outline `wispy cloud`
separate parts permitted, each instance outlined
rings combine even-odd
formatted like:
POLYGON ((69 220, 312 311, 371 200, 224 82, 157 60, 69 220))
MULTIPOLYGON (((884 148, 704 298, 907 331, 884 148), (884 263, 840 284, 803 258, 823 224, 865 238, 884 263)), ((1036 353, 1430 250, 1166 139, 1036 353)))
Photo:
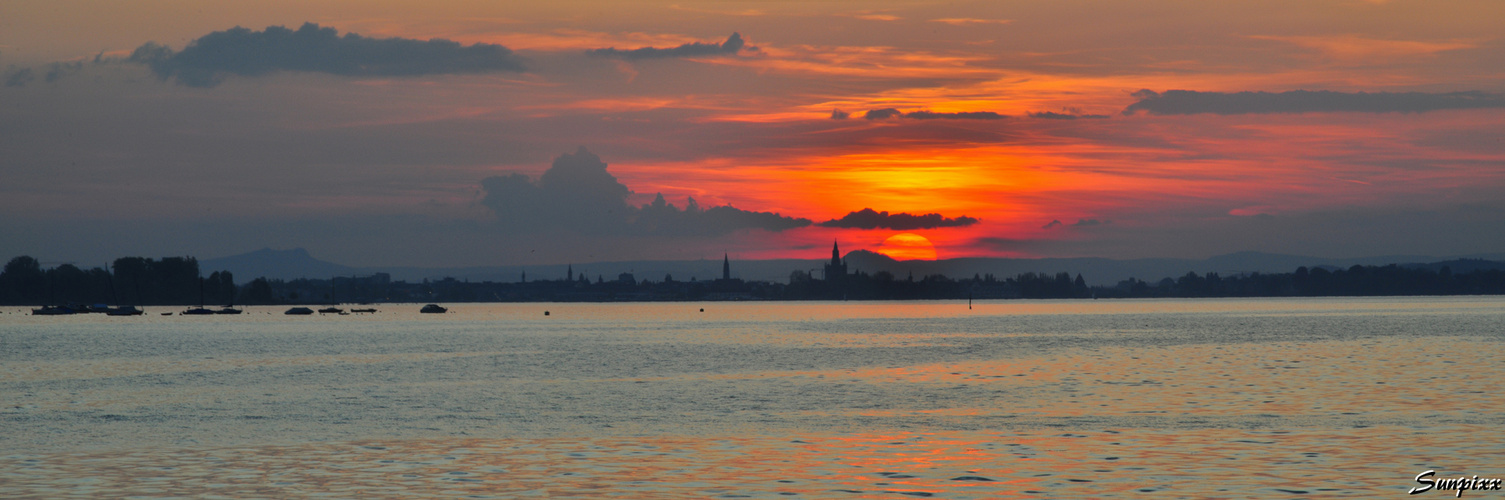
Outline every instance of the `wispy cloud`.
POLYGON ((1473 91, 1468 92, 1430 93, 1413 92, 1399 93, 1380 92, 1376 93, 1297 90, 1277 93, 1261 92, 1202 92, 1186 90, 1170 90, 1159 93, 1146 89, 1132 94, 1139 100, 1126 108, 1122 114, 1129 115, 1141 111, 1157 115, 1177 115, 1207 113, 1228 115, 1241 114, 1326 112, 1411 113, 1450 109, 1505 108, 1505 95, 1473 91))
POLYGON ((999 25, 1012 23, 1014 20, 1002 19, 989 19, 967 18, 941 18, 939 19, 931 19, 930 22, 934 22, 947 24, 957 26, 998 24, 999 25))
POLYGON ((1074 112, 1070 111, 1062 113, 1047 111, 1044 112, 1030 112, 1026 115, 1032 118, 1063 120, 1088 119, 1105 119, 1110 117, 1108 115, 1094 114, 1085 114, 1078 112, 1074 112))
POLYGON ((1440 41, 1394 40, 1371 38, 1350 34, 1329 36, 1279 36, 1257 35, 1249 37, 1255 39, 1278 41, 1317 51, 1335 60, 1354 62, 1377 62, 1388 61, 1398 57, 1432 56, 1441 52, 1477 48, 1478 43, 1458 40, 1440 41))

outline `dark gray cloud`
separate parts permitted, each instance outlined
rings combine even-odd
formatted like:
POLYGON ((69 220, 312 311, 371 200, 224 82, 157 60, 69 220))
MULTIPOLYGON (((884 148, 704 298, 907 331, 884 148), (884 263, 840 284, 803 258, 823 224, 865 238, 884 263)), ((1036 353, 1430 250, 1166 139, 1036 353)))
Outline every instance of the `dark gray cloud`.
POLYGON ((468 46, 444 39, 420 40, 397 38, 367 38, 350 32, 341 37, 335 29, 307 22, 295 31, 279 26, 268 27, 263 31, 253 31, 240 27, 214 32, 192 41, 180 53, 155 43, 147 43, 136 49, 128 59, 133 62, 146 64, 162 79, 174 78, 181 84, 198 87, 214 87, 228 75, 257 76, 282 71, 318 72, 346 76, 408 76, 442 74, 466 74, 524 70, 521 60, 507 48, 499 45, 480 43, 468 46))
POLYGON ((833 109, 830 118, 834 120, 844 120, 850 117, 850 113, 839 109, 833 109))
POLYGON ((665 48, 645 47, 628 50, 619 50, 614 47, 588 50, 587 54, 604 57, 610 57, 631 60, 735 55, 744 49, 757 51, 757 47, 748 47, 740 34, 735 32, 721 44, 696 42, 688 43, 672 48, 665 48))
POLYGON ((904 113, 894 108, 868 110, 863 117, 869 120, 884 120, 892 118, 902 118, 926 120, 937 119, 960 119, 983 120, 993 120, 1004 119, 1009 117, 991 111, 971 112, 935 112, 924 110, 904 113))
POLYGON ((48 83, 52 83, 64 77, 83 70, 83 61, 76 61, 71 63, 54 63, 50 65, 48 71, 44 76, 44 81, 48 83))
POLYGON ((948 112, 916 111, 904 114, 904 118, 915 119, 960 119, 983 120, 995 120, 1007 118, 1008 117, 991 111, 969 112, 948 112))
POLYGON ((644 205, 637 210, 633 226, 635 230, 644 234, 670 236, 701 236, 725 234, 741 229, 762 229, 775 232, 809 226, 811 221, 805 218, 788 217, 777 213, 748 211, 729 206, 718 206, 703 210, 692 197, 687 199, 686 207, 682 210, 667 202, 660 192, 652 203, 644 205))
POLYGON ((35 77, 31 68, 21 68, 17 69, 7 69, 4 77, 5 87, 23 87, 28 83, 34 80, 35 77))
POLYGON ((810 219, 788 217, 776 213, 747 211, 728 206, 720 206, 704 209, 691 197, 683 210, 670 203, 660 193, 652 203, 635 208, 625 201, 632 192, 607 171, 607 165, 596 155, 581 147, 576 153, 560 155, 536 182, 523 174, 489 177, 480 181, 485 195, 481 203, 496 213, 504 230, 519 232, 532 232, 556 229, 590 234, 676 236, 705 236, 726 234, 743 229, 759 229, 780 231, 811 225, 810 219))
POLYGON ((1050 229, 1063 226, 1063 223, 1059 220, 1052 220, 1052 221, 1042 226, 1042 229, 1050 229))
POLYGON ((1083 114, 1071 112, 1061 113, 1047 111, 1045 112, 1029 112, 1028 116, 1032 118, 1068 120, 1083 119, 1105 119, 1110 117, 1108 115, 1088 114, 1083 114))
POLYGON ((917 215, 906 213, 897 213, 891 214, 887 211, 879 212, 868 207, 858 211, 851 212, 839 219, 834 219, 819 223, 820 227, 906 230, 921 229, 930 229, 942 227, 962 227, 976 224, 980 220, 965 215, 954 218, 948 218, 936 213, 917 215))
POLYGON ((10 66, 0 75, 0 79, 5 87, 24 87, 37 79, 39 73, 43 81, 50 84, 70 75, 83 71, 85 63, 81 60, 72 62, 56 62, 35 68, 10 66))
POLYGON ((1138 101, 1128 106, 1122 114, 1129 115, 1142 111, 1155 115, 1176 115, 1206 113, 1227 115, 1243 114, 1329 112, 1412 113, 1452 109, 1505 108, 1505 95, 1473 91, 1465 92, 1435 93, 1408 92, 1404 93, 1351 93, 1328 91, 1246 92, 1231 93, 1182 90, 1170 90, 1160 93, 1145 89, 1132 94, 1138 101))

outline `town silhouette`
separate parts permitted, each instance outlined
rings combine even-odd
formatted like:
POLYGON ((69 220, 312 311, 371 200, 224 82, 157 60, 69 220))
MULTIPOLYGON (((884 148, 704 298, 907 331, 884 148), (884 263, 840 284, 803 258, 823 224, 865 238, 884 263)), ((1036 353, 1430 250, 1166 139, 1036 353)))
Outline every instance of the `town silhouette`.
MULTIPOLYGON (((834 241, 830 258, 819 270, 792 270, 786 283, 733 278, 734 261, 724 254, 720 278, 681 280, 670 274, 660 277, 640 277, 628 272, 607 276, 567 267, 563 277, 529 276, 523 271, 515 282, 473 281, 450 278, 412 282, 393 280, 389 273, 286 280, 258 277, 238 286, 230 271, 216 270, 205 275, 194 257, 122 257, 105 268, 82 269, 69 263, 45 269, 37 259, 26 255, 12 258, 0 273, 0 305, 168 305, 239 304, 243 305, 414 302, 593 302, 638 301, 1046 299, 1442 295, 1505 294, 1505 263, 1480 260, 1464 260, 1425 265, 1352 266, 1347 268, 1300 267, 1288 273, 1187 274, 1150 281, 1130 278, 1111 286, 1089 286, 1081 274, 1027 272, 1006 277, 980 273, 958 279, 940 274, 896 276, 888 271, 868 272, 851 269, 834 241), (1452 264, 1471 271, 1453 273, 1452 264)), ((102 308, 77 307, 83 312, 102 308)))

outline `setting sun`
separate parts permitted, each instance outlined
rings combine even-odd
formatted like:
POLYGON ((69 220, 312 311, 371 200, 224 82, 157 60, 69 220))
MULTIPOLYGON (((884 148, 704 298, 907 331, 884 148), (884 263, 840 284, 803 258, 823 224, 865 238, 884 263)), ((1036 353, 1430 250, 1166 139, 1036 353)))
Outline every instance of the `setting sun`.
POLYGON ((934 245, 925 237, 912 233, 902 233, 887 238, 878 250, 879 253, 897 260, 936 260, 937 254, 934 245))

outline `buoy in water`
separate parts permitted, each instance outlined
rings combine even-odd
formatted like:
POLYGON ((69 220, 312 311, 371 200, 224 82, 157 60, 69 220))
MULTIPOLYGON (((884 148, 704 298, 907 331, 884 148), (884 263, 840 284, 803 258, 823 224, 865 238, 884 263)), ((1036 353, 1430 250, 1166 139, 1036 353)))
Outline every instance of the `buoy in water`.
POLYGON ((700 308, 699 312, 700 310, 700 312, 704 312, 704 308, 700 308))
POLYGON ((550 312, 549 311, 545 311, 544 314, 545 316, 549 316, 550 314, 550 312))

